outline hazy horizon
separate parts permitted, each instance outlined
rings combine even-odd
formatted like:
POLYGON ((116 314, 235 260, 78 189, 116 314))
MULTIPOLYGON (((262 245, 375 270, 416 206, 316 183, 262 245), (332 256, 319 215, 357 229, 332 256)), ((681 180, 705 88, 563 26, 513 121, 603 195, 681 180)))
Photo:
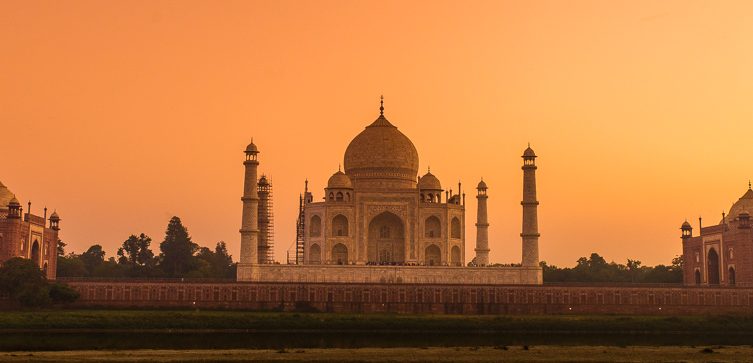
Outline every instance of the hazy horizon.
POLYGON ((61 237, 69 251, 82 252, 95 242, 103 245, 109 258, 130 234, 147 233, 157 253, 170 217, 179 215, 195 242, 208 247, 223 239, 237 262, 239 254, 244 148, 252 138, 261 151, 259 173, 270 176, 274 185, 275 257, 281 263, 294 240, 299 195, 307 178, 315 200, 321 200, 328 177, 337 170, 349 142, 379 115, 379 95, 385 95, 385 116, 414 142, 419 154, 421 176, 429 166, 445 188, 456 190, 459 179, 466 194, 466 258, 474 257, 476 207, 475 186, 482 177, 489 187, 489 240, 491 262, 520 262, 522 153, 529 141, 537 154, 541 260, 561 266, 573 266, 577 258, 597 252, 609 261, 641 260, 645 265, 666 264, 682 252, 679 226, 686 218, 698 232, 698 216, 712 226, 748 188, 753 120, 753 2, 638 1, 511 2, 387 1, 279 1, 167 2, 26 1, 0 3, 0 116, 3 132, 1 181, 38 215, 45 205, 61 215, 61 237))

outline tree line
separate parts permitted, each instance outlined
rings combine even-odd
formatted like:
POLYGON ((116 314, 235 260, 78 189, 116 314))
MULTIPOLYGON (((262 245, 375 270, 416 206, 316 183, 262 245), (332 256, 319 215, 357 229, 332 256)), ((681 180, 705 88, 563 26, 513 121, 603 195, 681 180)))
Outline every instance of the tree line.
POLYGON ((207 247, 201 247, 192 241, 187 229, 178 217, 172 217, 167 226, 164 239, 159 246, 160 253, 156 256, 152 249, 152 239, 143 233, 129 236, 118 249, 115 256, 108 257, 100 244, 94 244, 81 254, 70 253, 65 255, 65 243, 58 241, 57 277, 134 278, 234 278, 236 274, 236 266, 223 241, 218 242, 213 250, 207 247))
POLYGON ((577 260, 577 264, 573 267, 560 268, 553 265, 548 265, 544 260, 540 264, 543 269, 543 281, 548 282, 616 282, 639 283, 681 283, 683 279, 682 269, 683 261, 682 256, 676 256, 670 265, 642 266, 641 261, 628 259, 624 265, 613 262, 607 262, 603 257, 596 253, 592 253, 588 258, 582 257, 577 260))

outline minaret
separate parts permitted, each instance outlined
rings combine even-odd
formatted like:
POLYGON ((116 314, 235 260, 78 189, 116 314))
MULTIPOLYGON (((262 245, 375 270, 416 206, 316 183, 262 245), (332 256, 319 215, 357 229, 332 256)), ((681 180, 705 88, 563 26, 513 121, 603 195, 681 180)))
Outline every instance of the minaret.
POLYGON ((257 192, 259 200, 258 209, 259 238, 258 239, 258 263, 265 264, 274 262, 273 253, 273 238, 274 234, 273 225, 274 220, 272 206, 272 182, 263 174, 257 183, 257 192))
POLYGON ((477 230, 476 239, 476 246, 475 250, 476 254, 475 261, 478 266, 485 266, 489 264, 489 260, 488 255, 490 250, 488 246, 488 227, 489 225, 487 215, 487 186, 482 178, 477 187, 477 203, 478 207, 477 212, 477 221, 476 226, 477 230))
POLYGON ((241 199, 243 203, 241 234, 241 241, 240 264, 254 264, 258 263, 259 232, 258 227, 258 206, 259 202, 257 180, 257 170, 259 163, 257 159, 258 149, 252 141, 245 150, 246 159, 243 164, 245 168, 244 193, 241 199))
POLYGON ((523 212, 522 231, 521 235, 522 239, 522 267, 538 267, 539 261, 538 239, 540 235, 538 232, 537 211, 537 207, 539 203, 536 198, 536 187, 535 172, 537 168, 535 164, 536 155, 529 145, 522 157, 524 161, 522 168, 524 176, 523 191, 523 200, 521 203, 523 207, 523 212))

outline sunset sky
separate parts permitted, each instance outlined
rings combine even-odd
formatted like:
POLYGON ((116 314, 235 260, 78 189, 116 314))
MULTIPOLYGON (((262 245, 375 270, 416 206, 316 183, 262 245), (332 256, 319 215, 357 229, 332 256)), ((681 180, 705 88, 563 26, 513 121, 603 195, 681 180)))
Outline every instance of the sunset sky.
POLYGON ((490 255, 493 262, 519 262, 522 184, 521 154, 529 141, 537 154, 541 259, 557 265, 573 265, 578 258, 597 251, 608 260, 638 259, 647 264, 669 263, 681 250, 679 225, 687 218, 697 228, 699 215, 710 226, 746 191, 753 166, 753 1, 92 1, 0 1, 0 180, 38 215, 45 205, 61 214, 61 238, 78 253, 99 242, 111 257, 128 235, 143 232, 153 237, 156 252, 171 215, 181 217, 196 243, 209 247, 224 239, 238 260, 244 149, 252 137, 260 150, 260 172, 270 175, 274 186, 275 254, 280 262, 293 243, 299 194, 307 177, 316 199, 321 199, 327 178, 337 170, 349 141, 378 116, 379 96, 385 94, 385 116, 413 141, 420 155, 420 175, 430 166, 445 188, 456 190, 459 179, 468 193, 466 257, 474 256, 476 201, 472 189, 482 176, 489 186, 490 255))

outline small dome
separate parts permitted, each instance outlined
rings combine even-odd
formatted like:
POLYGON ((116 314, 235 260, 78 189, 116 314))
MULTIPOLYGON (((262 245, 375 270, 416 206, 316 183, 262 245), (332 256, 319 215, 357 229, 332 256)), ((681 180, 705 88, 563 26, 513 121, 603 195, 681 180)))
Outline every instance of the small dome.
POLYGON ((351 189, 353 188, 351 180, 346 174, 341 171, 338 171, 329 178, 327 187, 331 189, 339 188, 340 189, 351 189))
POLYGON ((20 203, 16 198, 15 196, 9 201, 8 206, 19 207, 20 207, 20 203))
POLYGON ((437 177, 430 172, 428 172, 419 180, 418 187, 423 190, 442 190, 440 182, 437 177))
POLYGON ((487 186, 487 185, 482 179, 478 184, 477 189, 482 190, 482 189, 484 190, 488 189, 487 186))
POLYGON ((750 213, 748 211, 745 210, 741 211, 738 215, 738 217, 748 217, 748 218, 750 217, 750 213))
POLYGON ((56 211, 53 211, 53 212, 49 218, 51 220, 58 220, 59 222, 60 218, 56 211))
POLYGON ((525 151, 524 150, 523 157, 536 157, 535 153, 531 147, 530 148, 530 144, 525 151))
POLYGON ((690 223, 687 221, 686 221, 682 224, 681 229, 687 229, 692 228, 690 223))
POLYGON ((258 185, 269 185, 269 183, 267 177, 264 175, 262 175, 258 182, 258 185))
POLYGON ((259 153, 258 149, 254 143, 253 144, 253 141, 246 147, 245 152, 248 153, 259 153))

